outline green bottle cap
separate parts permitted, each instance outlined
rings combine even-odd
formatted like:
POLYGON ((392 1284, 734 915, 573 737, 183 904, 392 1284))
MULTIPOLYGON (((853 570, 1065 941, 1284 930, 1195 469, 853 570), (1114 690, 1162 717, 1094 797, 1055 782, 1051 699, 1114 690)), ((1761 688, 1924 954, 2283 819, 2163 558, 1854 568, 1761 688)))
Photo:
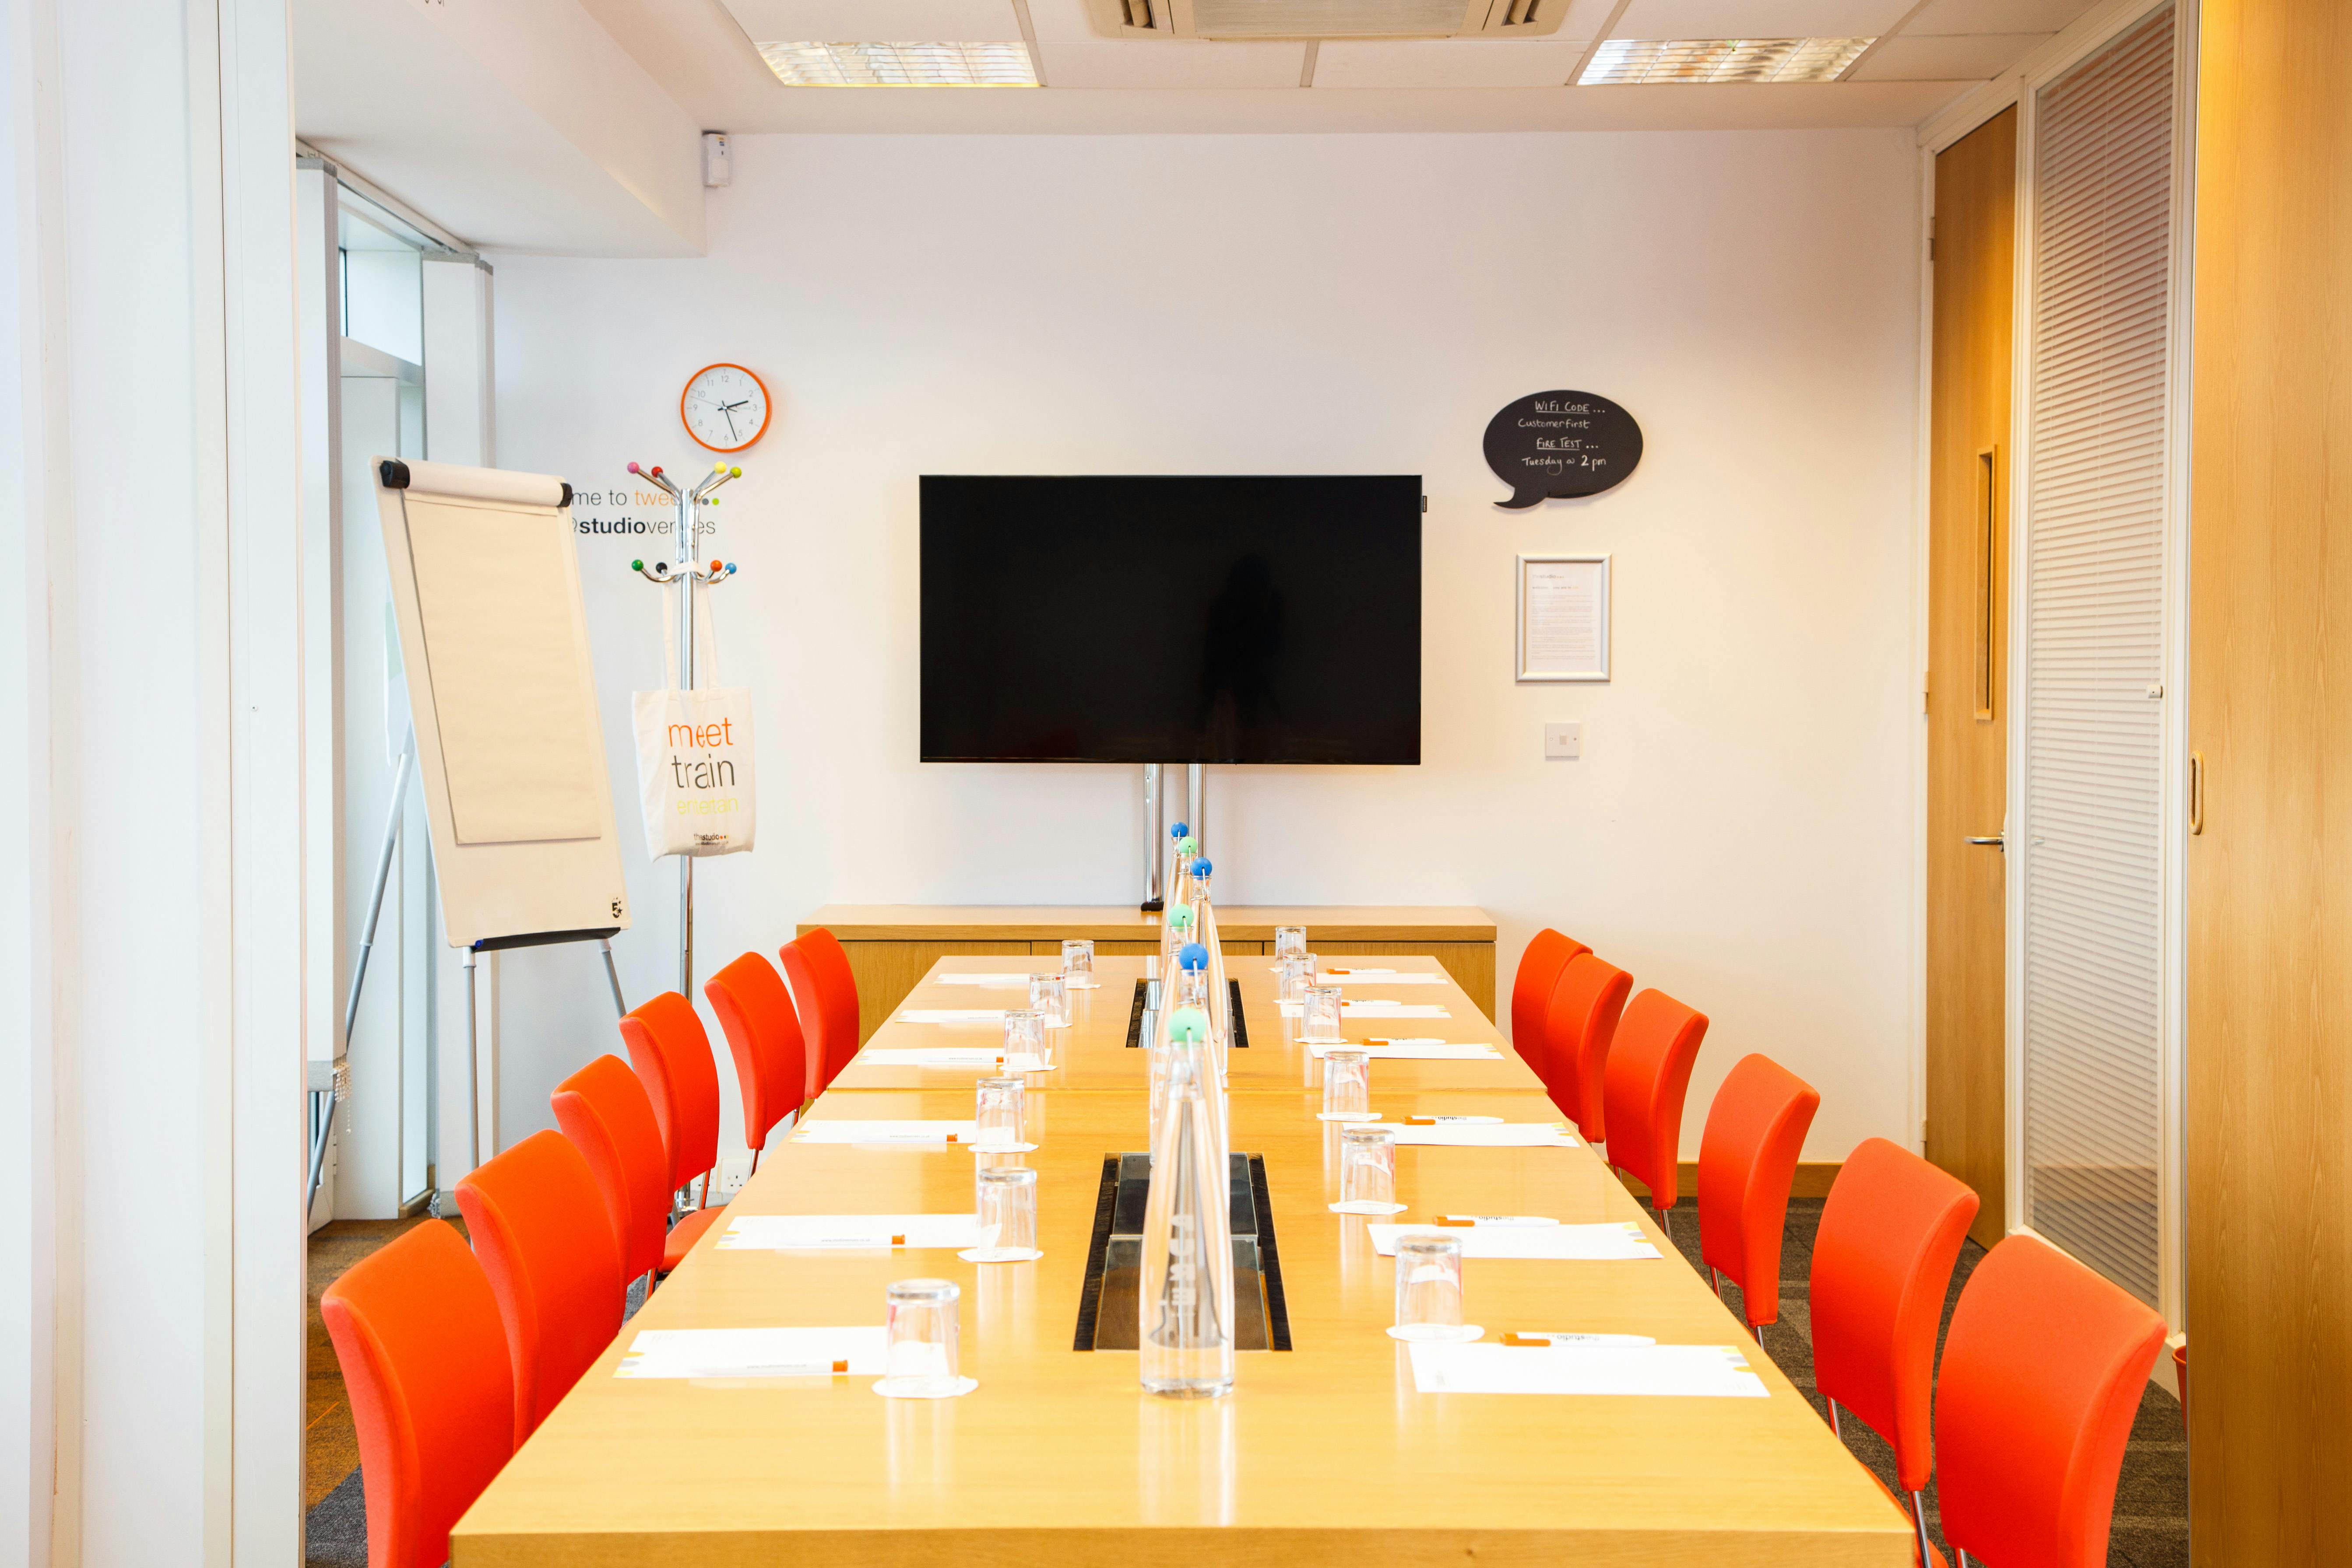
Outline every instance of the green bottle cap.
POLYGON ((1171 1014, 1169 1021, 1169 1037, 1171 1041, 1196 1044, 1206 1040, 1209 1022, 1201 1009, 1190 1005, 1178 1008, 1171 1014))
POLYGON ((1181 902, 1169 906, 1166 914, 1166 923, 1172 930, 1189 930, 1192 921, 1192 912, 1190 906, 1181 902))
POLYGON ((1179 840, 1178 850, 1181 855, 1197 855, 1199 850, 1197 837, 1188 835, 1179 840))

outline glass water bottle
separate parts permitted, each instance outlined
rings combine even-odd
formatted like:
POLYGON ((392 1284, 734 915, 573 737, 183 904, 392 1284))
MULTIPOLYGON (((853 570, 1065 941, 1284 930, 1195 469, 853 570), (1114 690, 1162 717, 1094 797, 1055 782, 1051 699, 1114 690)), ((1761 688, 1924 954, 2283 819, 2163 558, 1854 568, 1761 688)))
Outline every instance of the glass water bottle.
POLYGON ((1142 1246, 1139 1333, 1139 1376, 1147 1392, 1175 1398, 1213 1398, 1231 1390, 1234 1375, 1234 1281, 1226 1161, 1213 1133, 1201 1079, 1199 1050, 1180 1046, 1171 1051, 1163 1124, 1150 1182, 1142 1246))

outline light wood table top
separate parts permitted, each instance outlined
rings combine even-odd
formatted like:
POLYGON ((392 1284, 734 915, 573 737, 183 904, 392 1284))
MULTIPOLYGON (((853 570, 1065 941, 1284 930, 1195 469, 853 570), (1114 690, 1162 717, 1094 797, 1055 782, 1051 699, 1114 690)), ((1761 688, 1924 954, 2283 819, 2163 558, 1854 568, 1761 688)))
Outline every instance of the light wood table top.
MULTIPOLYGON (((1541 1089, 1540 1080, 1433 959, 1382 958, 1382 967, 1440 976, 1440 984, 1349 984, 1345 996, 1444 1005, 1450 1017, 1345 1017, 1341 1034, 1354 1043, 1378 1036, 1430 1037, 1494 1047, 1500 1060, 1378 1060, 1371 1066, 1374 1090, 1449 1088, 1541 1089)), ((1151 961, 1138 957, 1097 957, 1095 988, 1072 992, 1071 1028, 1051 1031, 1054 1069, 1028 1077, 1030 1089, 1146 1089, 1144 1051, 1123 1047, 1136 985, 1151 961)), ((1270 959, 1244 955, 1227 959, 1226 977, 1240 984, 1248 1047, 1228 1053, 1229 1090, 1320 1089, 1319 1063, 1297 1038, 1297 1021, 1282 1017, 1270 959)), ((893 1013, 834 1082, 836 1089, 918 1089, 971 1082, 994 1068, 906 1066, 877 1060, 876 1050, 996 1045, 1002 1026, 993 1021, 968 1025, 908 1022, 893 1013)), ((1058 973, 1060 961, 1043 957, 961 956, 940 961, 902 1003, 900 1010, 1026 1006, 1026 995, 1004 989, 940 983, 939 973, 1058 973)))
MULTIPOLYGON (((1899 1564, 1910 1561, 1908 1523, 1767 1357, 1751 1355, 1767 1399, 1419 1394, 1403 1346, 1391 1340, 1392 1263, 1373 1252, 1363 1218, 1337 1215, 1337 1130, 1314 1119, 1320 1093, 1275 1073, 1230 1095, 1234 1149, 1263 1155, 1294 1350, 1243 1354, 1234 1393, 1215 1402, 1164 1402, 1140 1393, 1133 1354, 1072 1349, 1103 1158, 1145 1142, 1141 1054, 1125 1050, 1123 1005, 1069 1031, 1064 1073, 1105 1083, 1037 1094, 1026 1110, 1039 1182, 1041 1260, 1020 1265, 967 1265, 951 1251, 788 1253, 716 1249, 708 1236, 523 1447, 457 1530, 456 1568, 679 1564, 1119 1563, 1125 1568, 1228 1563, 1462 1564, 1899 1564), (640 1381, 613 1376, 622 1348, 638 1329, 878 1324, 887 1283, 925 1275, 961 1283, 961 1367, 981 1387, 952 1402, 886 1401, 864 1379, 640 1381)), ((1664 1258, 1634 1262, 1470 1262, 1465 1273, 1469 1316, 1490 1331, 1632 1331, 1669 1342, 1744 1345, 1744 1331, 1663 1240, 1664 1258)), ((773 1148, 732 1207, 740 1214, 969 1213, 975 1155, 961 1147, 862 1149, 793 1138, 773 1148)), ((1409 1222, 1448 1212, 1521 1213, 1654 1226, 1590 1150, 1401 1148, 1396 1189, 1409 1222)), ((1381 1068, 1475 1064, 1378 1064, 1372 1102, 1391 1121, 1419 1111, 1552 1120, 1550 1102, 1528 1086, 1409 1085, 1381 1068)), ((969 1119, 971 1089, 951 1080, 929 1089, 831 1089, 810 1119, 969 1119)), ((1479 1015, 1457 989, 1420 987, 1446 996, 1465 1025, 1479 1015)))
MULTIPOLYGON (((1160 919, 1133 906, 961 906, 832 904, 822 907, 797 926, 800 933, 823 926, 841 941, 924 941, 984 937, 1006 940, 1149 941, 1158 937, 1160 919)), ((1338 941, 1495 942, 1496 924, 1488 912, 1472 906, 1227 906, 1220 902, 1216 908, 1221 935, 1228 940, 1266 942, 1280 926, 1307 926, 1317 937, 1338 941)))

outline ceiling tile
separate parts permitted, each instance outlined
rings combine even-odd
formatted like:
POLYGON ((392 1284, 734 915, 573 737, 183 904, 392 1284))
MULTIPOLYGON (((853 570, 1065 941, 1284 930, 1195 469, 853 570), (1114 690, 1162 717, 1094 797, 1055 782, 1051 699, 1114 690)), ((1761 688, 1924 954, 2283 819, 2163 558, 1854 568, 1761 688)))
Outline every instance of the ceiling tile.
POLYGON ((1022 36, 1011 0, 724 0, 728 9, 754 42, 932 42, 1019 41, 1022 36))
POLYGON ((1085 0, 1029 0, 1029 8, 1035 35, 1039 41, 1071 42, 1108 41, 1092 26, 1085 0))
POLYGON ((2097 0, 1932 0, 1902 31, 1905 37, 1969 34, 2024 34, 2057 32, 2089 9, 2097 0))
POLYGON ((1304 63, 1304 44, 1146 39, 1121 41, 1040 41, 1047 88, 1158 89, 1297 88, 1304 63))
POLYGON ((1586 40, 1498 41, 1461 39, 1403 41, 1324 41, 1319 48, 1313 83, 1317 89, 1558 87, 1569 81, 1588 46, 1586 40))
POLYGON ((1984 79, 1998 76, 2053 35, 2045 34, 1988 34, 1916 37, 1906 33, 1887 40, 1850 75, 1849 80, 1906 81, 1984 79))
POLYGON ((1762 38, 1876 37, 1895 25, 1911 7, 1912 0, 1633 0, 1612 35, 1621 38, 1664 39, 1746 37, 1762 38))

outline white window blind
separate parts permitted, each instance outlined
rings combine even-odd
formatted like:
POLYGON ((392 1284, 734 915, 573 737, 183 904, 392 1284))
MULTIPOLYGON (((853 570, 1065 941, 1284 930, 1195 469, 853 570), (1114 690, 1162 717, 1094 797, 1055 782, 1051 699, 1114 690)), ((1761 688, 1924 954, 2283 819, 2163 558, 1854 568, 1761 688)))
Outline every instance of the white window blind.
POLYGON ((2164 679, 2175 20, 2169 7, 2127 31, 2038 93, 2033 152, 2031 361, 2027 438, 2022 742, 2021 1080, 2025 1221, 2032 1229, 2152 1305, 2159 1297, 2163 994, 2162 682, 2164 679))

